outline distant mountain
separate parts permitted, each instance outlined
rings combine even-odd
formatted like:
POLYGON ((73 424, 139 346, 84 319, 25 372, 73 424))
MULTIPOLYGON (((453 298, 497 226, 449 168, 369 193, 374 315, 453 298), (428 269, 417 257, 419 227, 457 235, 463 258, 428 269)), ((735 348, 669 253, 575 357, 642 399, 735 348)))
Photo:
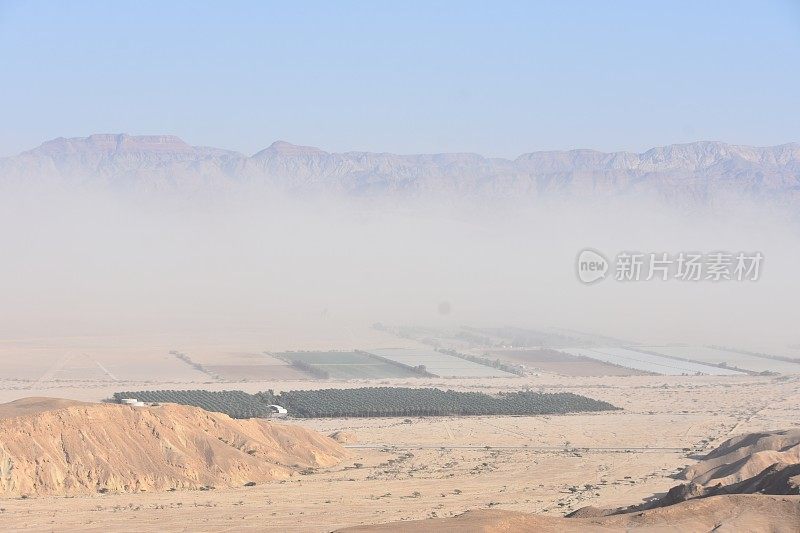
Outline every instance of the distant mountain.
POLYGON ((606 153, 590 150, 553 151, 526 153, 513 160, 485 157, 468 153, 403 155, 362 152, 331 153, 312 147, 299 146, 279 141, 252 156, 215 148, 192 146, 173 136, 132 136, 124 134, 100 134, 82 138, 57 138, 16 156, 0 159, 0 184, 57 183, 63 186, 96 185, 139 192, 224 190, 237 188, 243 184, 260 184, 299 194, 396 195, 407 197, 447 196, 492 199, 568 197, 616 197, 632 195, 651 195, 670 202, 700 204, 713 203, 729 196, 800 205, 800 144, 794 143, 771 147, 752 147, 713 142, 698 142, 654 148, 643 153, 622 152, 606 153))

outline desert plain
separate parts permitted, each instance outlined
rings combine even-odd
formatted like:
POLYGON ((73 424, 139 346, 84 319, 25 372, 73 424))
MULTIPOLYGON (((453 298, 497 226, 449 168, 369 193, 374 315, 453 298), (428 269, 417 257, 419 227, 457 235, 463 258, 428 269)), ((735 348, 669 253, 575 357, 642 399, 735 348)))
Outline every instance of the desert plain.
MULTIPOLYGON (((59 375, 60 367, 42 363, 43 375, 13 375, 11 370, 0 383, 1 403, 28 397, 62 398, 100 403, 119 390, 164 389, 244 390, 248 392, 374 386, 432 387, 492 393, 526 389, 545 392, 572 392, 612 403, 619 411, 539 416, 479 416, 293 419, 282 421, 335 437, 347 452, 342 461, 332 466, 307 469, 283 479, 237 487, 215 487, 204 490, 152 491, 65 496, 4 497, 0 503, 0 527, 7 530, 111 531, 329 531, 345 527, 431 518, 445 518, 480 509, 513 511, 559 517, 586 506, 617 507, 642 503, 678 484, 675 475, 700 456, 734 435, 795 427, 800 417, 800 375, 679 376, 649 375, 567 376, 545 371, 504 378, 449 378, 430 377, 371 380, 337 380, 287 379, 228 381, 193 375, 191 368, 179 376, 139 381, 109 375, 92 355, 76 359, 101 371, 95 380, 81 380, 59 375)), ((176 361, 162 349, 157 356, 172 364, 176 361)), ((8 367, 24 362, 6 359, 8 367)))

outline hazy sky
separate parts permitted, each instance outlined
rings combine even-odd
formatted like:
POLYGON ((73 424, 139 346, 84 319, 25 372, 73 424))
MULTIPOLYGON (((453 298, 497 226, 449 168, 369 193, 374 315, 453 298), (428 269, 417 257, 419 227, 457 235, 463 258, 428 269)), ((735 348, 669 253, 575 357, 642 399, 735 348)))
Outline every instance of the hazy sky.
POLYGON ((638 150, 661 144, 702 139, 764 145, 800 140, 800 3, 796 0, 742 1, 378 2, 39 2, 0 0, 0 155, 11 155, 57 136, 82 136, 97 132, 166 133, 179 135, 190 143, 211 145, 253 153, 277 139, 339 151, 356 149, 401 152, 471 151, 510 158, 527 151, 583 147, 638 150))

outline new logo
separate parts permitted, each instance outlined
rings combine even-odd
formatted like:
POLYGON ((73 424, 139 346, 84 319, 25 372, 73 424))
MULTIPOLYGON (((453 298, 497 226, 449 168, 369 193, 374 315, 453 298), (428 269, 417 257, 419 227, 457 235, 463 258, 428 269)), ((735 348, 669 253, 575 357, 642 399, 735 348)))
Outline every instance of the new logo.
POLYGON ((577 258, 577 274, 580 281, 586 284, 594 283, 605 278, 609 268, 609 262, 603 255, 596 251, 591 249, 584 249, 579 254, 577 258))

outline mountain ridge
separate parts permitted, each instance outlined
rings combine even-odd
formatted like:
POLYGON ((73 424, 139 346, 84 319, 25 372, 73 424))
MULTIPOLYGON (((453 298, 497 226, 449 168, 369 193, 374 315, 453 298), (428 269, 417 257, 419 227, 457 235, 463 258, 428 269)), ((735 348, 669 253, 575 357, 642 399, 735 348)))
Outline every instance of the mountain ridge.
MULTIPOLYGON (((477 157, 488 160, 516 161, 528 156, 542 154, 570 154, 574 153, 610 156, 630 155, 645 156, 652 153, 695 146, 705 148, 714 147, 755 151, 786 148, 791 149, 800 149, 800 142, 789 142, 776 145, 761 146, 737 144, 711 140, 702 140, 656 146, 641 152, 622 150, 607 152, 591 148, 579 148, 559 150, 545 150, 526 152, 512 159, 500 157, 489 157, 473 152, 431 152, 417 153, 373 152, 358 150, 350 150, 342 152, 330 152, 317 147, 296 144, 279 139, 250 156, 238 151, 221 148, 212 149, 248 157, 253 157, 272 148, 279 151, 285 149, 295 150, 300 149, 328 155, 348 155, 365 154, 402 157, 419 156, 464 156, 477 157)), ((63 142, 92 144, 115 143, 128 146, 144 143, 155 143, 194 148, 213 148, 200 145, 190 145, 177 135, 163 134, 132 135, 127 133, 96 133, 83 137, 58 137, 44 141, 39 146, 21 152, 16 156, 36 151, 63 142)), ((17 157, 12 155, 1 159, 17 157)))
POLYGON ((702 141, 655 147, 640 153, 626 151, 604 152, 588 149, 529 152, 512 159, 489 158, 473 153, 404 154, 353 151, 337 153, 279 140, 250 156, 238 152, 212 147, 194 146, 173 135, 94 134, 87 137, 53 139, 16 156, 0 158, 0 183, 56 180, 67 184, 101 183, 112 187, 139 191, 229 189, 244 183, 266 184, 297 193, 331 193, 360 196, 393 195, 420 197, 438 194, 454 197, 501 198, 652 196, 675 203, 710 203, 730 195, 800 205, 800 142, 764 147, 729 144, 717 141, 702 141))

